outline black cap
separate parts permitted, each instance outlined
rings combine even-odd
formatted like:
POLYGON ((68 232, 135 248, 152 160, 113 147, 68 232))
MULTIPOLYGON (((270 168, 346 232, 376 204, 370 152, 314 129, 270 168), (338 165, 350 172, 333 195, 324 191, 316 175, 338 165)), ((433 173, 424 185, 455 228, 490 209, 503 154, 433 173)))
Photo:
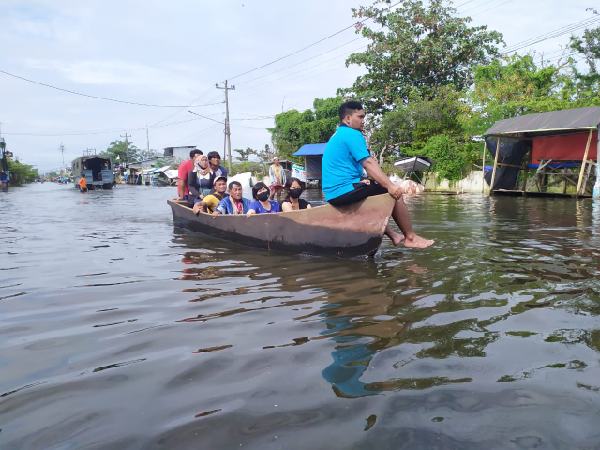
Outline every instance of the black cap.
POLYGON ((208 159, 214 158, 215 157, 220 159, 221 158, 220 154, 216 151, 212 151, 207 154, 208 159))

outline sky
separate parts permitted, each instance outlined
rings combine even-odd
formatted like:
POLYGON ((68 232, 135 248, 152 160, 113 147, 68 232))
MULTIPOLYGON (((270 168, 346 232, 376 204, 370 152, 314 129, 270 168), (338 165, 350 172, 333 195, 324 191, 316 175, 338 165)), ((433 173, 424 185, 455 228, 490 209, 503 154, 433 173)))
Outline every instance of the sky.
MULTIPOLYGON (((369 4, 372 0, 305 0, 301 2, 278 0, 139 0, 0 0, 0 70, 39 83, 31 83, 0 72, 0 133, 15 156, 43 172, 58 169, 90 148, 100 152, 127 133, 129 140, 139 147, 160 150, 168 146, 195 145, 204 150, 223 150, 224 91, 214 85, 227 79, 236 89, 229 91, 232 148, 261 148, 272 141, 266 128, 273 126, 273 115, 291 109, 305 110, 311 107, 313 99, 335 96, 337 88, 350 86, 363 69, 356 66, 345 67, 345 59, 350 53, 363 50, 368 42, 354 33, 352 7, 369 4), (105 97, 127 102, 157 105, 162 107, 141 106, 71 94, 39 84, 43 83, 94 97, 105 97), (190 114, 191 110, 208 118, 190 114)), ((454 4, 460 15, 473 17, 472 25, 484 25, 503 34, 507 49, 519 43, 595 16, 585 9, 595 7, 595 2, 587 0, 456 0, 454 4)), ((569 33, 519 50, 555 62, 568 42, 569 33)), ((582 28, 571 33, 580 36, 582 28)))

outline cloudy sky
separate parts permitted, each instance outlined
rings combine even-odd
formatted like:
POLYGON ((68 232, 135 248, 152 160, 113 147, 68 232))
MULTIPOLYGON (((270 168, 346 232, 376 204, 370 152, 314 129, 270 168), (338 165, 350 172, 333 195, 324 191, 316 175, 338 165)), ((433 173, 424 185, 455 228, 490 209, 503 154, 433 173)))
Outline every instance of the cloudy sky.
MULTIPOLYGON (((271 140, 265 128, 273 125, 273 115, 284 110, 310 108, 313 98, 334 96, 337 88, 349 86, 360 72, 358 67, 345 68, 344 60, 349 53, 363 49, 366 43, 351 29, 334 34, 355 22, 350 9, 371 0, 218 0, 139 0, 0 0, 0 70, 23 78, 92 96, 153 105, 199 105, 174 108, 141 106, 75 95, 23 80, 0 72, 0 113, 1 131, 9 149, 23 161, 45 171, 59 168, 63 164, 59 146, 64 143, 64 159, 67 164, 88 148, 102 150, 127 132, 138 147, 146 148, 146 126, 151 149, 161 149, 166 146, 195 145, 206 150, 223 150, 224 93, 214 86, 229 78, 236 89, 230 92, 233 147, 262 147, 271 140), (257 70, 251 70, 294 52, 296 54, 257 70), (302 51, 297 51, 333 34, 327 39, 302 51), (190 108, 209 119, 188 114, 190 108)), ((503 33, 507 47, 593 17, 586 9, 594 6, 596 1, 584 0, 456 0, 454 4, 462 15, 471 15, 474 24, 484 24, 503 33)), ((519 50, 555 61, 568 41, 568 33, 519 50)), ((575 29, 572 34, 581 34, 582 29, 575 29)))

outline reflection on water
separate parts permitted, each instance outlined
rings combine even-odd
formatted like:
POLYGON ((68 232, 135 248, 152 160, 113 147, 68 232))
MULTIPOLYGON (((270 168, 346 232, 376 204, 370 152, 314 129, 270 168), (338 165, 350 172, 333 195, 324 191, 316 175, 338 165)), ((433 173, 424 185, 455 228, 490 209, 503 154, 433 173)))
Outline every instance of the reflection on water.
POLYGON ((434 248, 418 252, 384 246, 374 260, 337 260, 256 251, 173 228, 165 200, 174 193, 165 189, 128 186, 84 196, 73 190, 46 184, 11 191, 0 199, 8 220, 1 227, 0 335, 0 448, 324 448, 598 448, 600 325, 598 265, 600 215, 591 201, 430 196, 413 199, 409 205, 421 232, 437 240, 434 248), (33 194, 44 201, 32 212, 23 205, 33 194))

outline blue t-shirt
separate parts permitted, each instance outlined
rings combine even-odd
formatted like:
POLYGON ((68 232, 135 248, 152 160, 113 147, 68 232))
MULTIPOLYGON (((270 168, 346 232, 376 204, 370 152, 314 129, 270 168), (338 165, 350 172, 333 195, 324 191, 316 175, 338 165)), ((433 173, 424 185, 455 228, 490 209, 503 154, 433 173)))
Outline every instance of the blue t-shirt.
POLYGON ((322 160, 322 188, 326 201, 336 198, 353 190, 353 183, 358 183, 363 173, 362 161, 366 158, 370 156, 365 139, 360 131, 342 124, 338 128, 334 134, 327 143, 322 160))
POLYGON ((257 214, 270 213, 277 213, 281 211, 280 206, 278 202, 274 200, 268 200, 271 205, 271 209, 268 211, 264 209, 262 204, 257 200, 255 200, 250 203, 249 208, 250 209, 254 210, 257 214))

